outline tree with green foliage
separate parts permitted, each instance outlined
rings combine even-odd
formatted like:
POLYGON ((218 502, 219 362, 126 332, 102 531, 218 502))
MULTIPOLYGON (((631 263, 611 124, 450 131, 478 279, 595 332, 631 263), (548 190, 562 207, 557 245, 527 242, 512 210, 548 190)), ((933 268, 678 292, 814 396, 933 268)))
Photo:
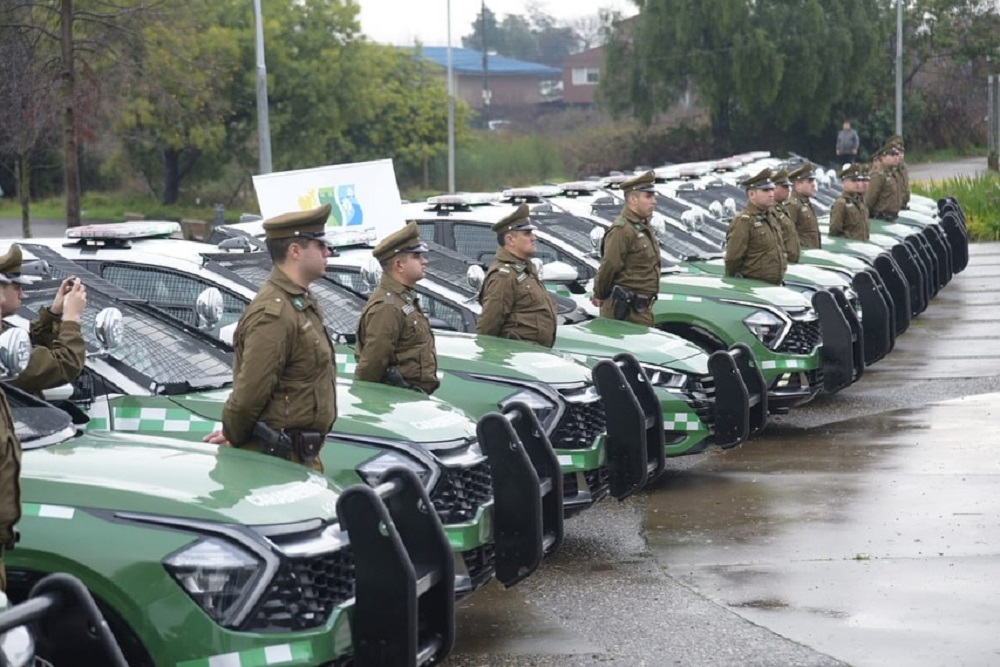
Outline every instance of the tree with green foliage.
POLYGON ((481 11, 472 25, 472 33, 462 38, 463 47, 481 51, 486 50, 507 57, 557 67, 561 66, 566 57, 578 50, 582 40, 573 26, 561 25, 550 15, 540 10, 537 5, 529 3, 527 15, 508 14, 499 23, 496 16, 488 7, 481 11))

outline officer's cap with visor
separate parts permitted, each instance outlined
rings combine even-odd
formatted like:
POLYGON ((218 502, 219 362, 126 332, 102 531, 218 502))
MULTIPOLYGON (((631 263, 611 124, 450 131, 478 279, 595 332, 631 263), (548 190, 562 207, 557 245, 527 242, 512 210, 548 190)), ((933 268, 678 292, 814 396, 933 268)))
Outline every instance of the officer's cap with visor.
POLYGON ((620 190, 626 194, 634 191, 643 192, 641 191, 655 192, 655 171, 648 171, 638 176, 635 176, 624 181, 620 185, 620 190))
POLYGON ((810 163, 805 163, 792 171, 788 174, 788 178, 793 182, 803 180, 815 180, 815 177, 813 173, 813 165, 810 163))
POLYGON ((849 180, 855 181, 868 180, 868 177, 863 168, 863 165, 855 163, 846 165, 838 174, 838 176, 842 181, 849 180))
POLYGON ((316 240, 329 247, 333 247, 326 235, 325 228, 332 209, 332 204, 328 203, 310 210, 286 213, 266 220, 263 224, 266 239, 289 239, 316 240))
POLYGON ((538 227, 531 223, 529 215, 529 207, 525 204, 521 204, 511 213, 493 225, 492 228, 499 236, 510 232, 525 231, 534 231, 538 227))
POLYGON ((420 240, 419 229, 415 221, 410 221, 401 229, 387 236, 377 244, 373 251, 373 255, 381 264, 401 253, 425 253, 429 251, 429 247, 420 240))
POLYGON ((772 172, 770 168, 766 168, 756 174, 745 179, 740 184, 745 190, 773 190, 775 186, 773 181, 771 180, 772 172))
POLYGON ((784 168, 772 173, 771 179, 775 186, 791 186, 791 183, 787 169, 784 168))
POLYGON ((32 282, 22 275, 22 267, 23 255, 20 247, 16 243, 11 245, 7 252, 0 256, 0 284, 12 284, 27 285, 32 282))

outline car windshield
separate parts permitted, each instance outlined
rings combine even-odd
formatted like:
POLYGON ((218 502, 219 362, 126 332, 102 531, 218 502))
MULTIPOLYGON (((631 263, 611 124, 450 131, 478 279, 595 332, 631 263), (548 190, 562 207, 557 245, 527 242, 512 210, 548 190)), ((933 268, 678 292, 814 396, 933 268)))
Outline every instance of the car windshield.
MULTIPOLYGON (((123 316, 123 334, 121 344, 107 353, 107 357, 116 361, 118 366, 142 377, 146 386, 169 387, 175 385, 198 387, 222 386, 231 382, 231 355, 226 351, 212 346, 180 327, 121 301, 114 299, 92 288, 87 293, 88 304, 82 315, 81 328, 90 351, 98 351, 95 334, 97 314, 106 307, 119 308, 123 316)), ((25 295, 22 307, 37 313, 40 307, 49 305, 57 284, 49 283, 44 286, 33 287, 25 295)))
POLYGON ((28 394, 4 385, 3 390, 10 408, 14 423, 15 433, 23 449, 32 449, 42 447, 66 440, 75 434, 75 429, 68 413, 28 394))

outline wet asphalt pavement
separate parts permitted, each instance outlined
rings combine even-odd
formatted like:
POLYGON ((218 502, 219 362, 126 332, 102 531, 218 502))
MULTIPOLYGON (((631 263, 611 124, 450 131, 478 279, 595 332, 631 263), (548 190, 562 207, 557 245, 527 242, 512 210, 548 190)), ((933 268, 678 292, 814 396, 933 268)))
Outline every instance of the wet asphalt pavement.
POLYGON ((1000 315, 1000 243, 973 246, 970 266, 950 282, 898 340, 896 349, 849 389, 774 419, 764 436, 733 450, 670 461, 670 470, 654 487, 623 503, 607 501, 567 523, 565 544, 537 573, 511 591, 492 585, 458 607, 458 645, 447 665, 761 665, 1000 665, 1000 600, 995 579, 1000 567, 1000 461, 996 451, 1000 418, 1000 348, 997 344, 1000 315))

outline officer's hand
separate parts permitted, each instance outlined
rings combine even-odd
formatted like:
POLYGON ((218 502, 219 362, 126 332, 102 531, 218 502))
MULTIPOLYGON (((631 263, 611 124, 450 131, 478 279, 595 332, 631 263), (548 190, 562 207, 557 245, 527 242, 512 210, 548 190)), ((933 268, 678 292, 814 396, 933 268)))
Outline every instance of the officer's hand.
POLYGON ((600 307, 602 302, 603 301, 595 296, 591 296, 590 298, 590 302, 596 307, 600 307))
POLYGON ((87 301, 85 286, 77 279, 73 285, 64 296, 62 307, 64 321, 72 321, 79 322, 83 311, 85 309, 87 301))
POLYGON ((203 442, 224 446, 229 446, 229 443, 222 431, 215 431, 203 437, 203 442))
POLYGON ((69 292, 73 285, 77 280, 75 276, 70 276, 61 282, 51 306, 49 309, 52 314, 56 315, 60 315, 63 313, 64 301, 65 296, 69 292))

